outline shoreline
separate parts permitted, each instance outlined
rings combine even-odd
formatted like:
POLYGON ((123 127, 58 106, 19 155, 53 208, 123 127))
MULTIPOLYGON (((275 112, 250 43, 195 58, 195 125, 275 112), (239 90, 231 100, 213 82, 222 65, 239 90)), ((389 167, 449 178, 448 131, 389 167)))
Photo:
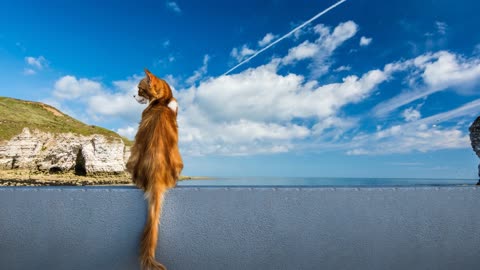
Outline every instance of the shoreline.
MULTIPOLYGON (((101 174, 90 176, 79 176, 71 172, 52 174, 26 170, 0 170, 0 186, 79 186, 102 185, 121 185, 134 186, 134 185, 129 174, 125 172, 117 174, 101 174)), ((213 179, 208 177, 199 177, 181 176, 179 181, 186 180, 198 180, 213 179)))

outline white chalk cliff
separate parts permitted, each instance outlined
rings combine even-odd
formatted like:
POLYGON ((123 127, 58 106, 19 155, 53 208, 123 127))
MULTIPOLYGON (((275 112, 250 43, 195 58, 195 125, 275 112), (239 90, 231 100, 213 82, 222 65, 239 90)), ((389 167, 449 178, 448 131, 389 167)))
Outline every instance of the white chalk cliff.
POLYGON ((70 133, 56 133, 56 134, 24 128, 21 133, 8 140, 0 141, 0 169, 26 169, 52 173, 73 171, 79 175, 91 175, 107 173, 108 174, 123 173, 125 169, 125 163, 129 156, 130 152, 129 147, 119 138, 107 138, 105 135, 95 134, 87 136, 70 133))

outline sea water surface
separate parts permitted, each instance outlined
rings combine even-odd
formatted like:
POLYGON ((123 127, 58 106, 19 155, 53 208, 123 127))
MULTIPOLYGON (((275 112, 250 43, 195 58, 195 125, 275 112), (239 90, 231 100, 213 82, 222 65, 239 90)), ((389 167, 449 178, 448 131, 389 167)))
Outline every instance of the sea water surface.
POLYGON ((223 177, 207 178, 179 181, 177 186, 293 186, 314 187, 318 186, 325 187, 353 187, 400 186, 469 186, 477 184, 478 179, 446 179, 404 178, 339 178, 317 177, 237 177, 233 178, 223 177))

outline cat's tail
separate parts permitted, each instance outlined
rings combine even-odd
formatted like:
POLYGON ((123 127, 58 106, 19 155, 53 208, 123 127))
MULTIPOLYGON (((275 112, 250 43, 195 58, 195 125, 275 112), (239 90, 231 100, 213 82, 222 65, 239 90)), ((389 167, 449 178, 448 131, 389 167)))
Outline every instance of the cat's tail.
POLYGON ((141 265, 143 270, 167 270, 164 266, 155 260, 155 252, 157 244, 158 236, 158 230, 162 208, 164 196, 167 188, 162 185, 157 183, 153 185, 151 189, 147 192, 145 194, 148 201, 148 215, 146 224, 143 233, 141 242, 140 255, 140 259, 141 265))

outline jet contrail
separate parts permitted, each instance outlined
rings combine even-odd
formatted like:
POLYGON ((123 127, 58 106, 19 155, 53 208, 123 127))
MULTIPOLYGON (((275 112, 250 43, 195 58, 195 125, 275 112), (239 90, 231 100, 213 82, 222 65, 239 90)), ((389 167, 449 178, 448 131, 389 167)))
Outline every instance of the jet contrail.
POLYGON ((223 74, 223 75, 227 75, 229 73, 258 55, 269 48, 291 35, 298 30, 302 28, 316 19, 321 16, 333 9, 347 0, 341 0, 339 1, 313 17, 297 27, 288 33, 271 43, 267 46, 256 52, 251 56, 245 60, 241 62, 223 74))

